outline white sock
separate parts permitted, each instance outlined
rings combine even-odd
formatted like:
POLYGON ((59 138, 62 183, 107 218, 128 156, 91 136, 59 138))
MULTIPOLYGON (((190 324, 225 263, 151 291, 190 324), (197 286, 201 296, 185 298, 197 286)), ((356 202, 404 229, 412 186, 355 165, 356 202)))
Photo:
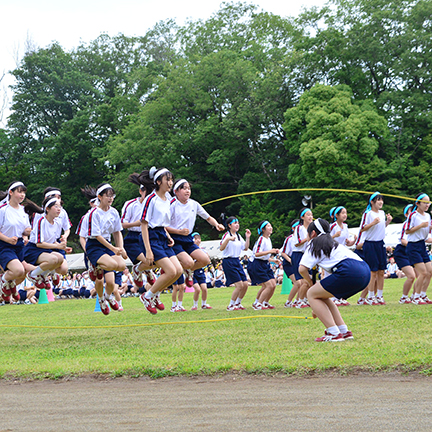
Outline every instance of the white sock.
POLYGON ((414 295, 414 299, 418 299, 420 296, 420 294, 419 293, 415 293, 414 295))
POLYGON ((153 299, 151 298, 155 297, 156 294, 155 294, 150 290, 146 292, 144 296, 147 299, 153 299))
POLYGON ((328 328, 327 327, 327 332, 335 336, 337 336, 340 332, 339 328, 337 327, 339 326, 333 326, 328 328))
POLYGON ((340 333, 343 334, 347 332, 348 330, 347 326, 345 325, 340 325, 342 326, 338 326, 340 333))
POLYGON ((42 274, 43 272, 43 271, 40 267, 39 265, 36 269, 32 270, 30 274, 35 277, 42 274))
POLYGON ((195 301, 193 301, 193 306, 196 307, 198 306, 198 301, 193 300, 195 301))
POLYGON ((383 297, 383 290, 378 289, 377 292, 377 297, 383 297))
POLYGON ((230 302, 229 306, 233 306, 235 303, 235 301, 231 299, 230 302))
POLYGON ((257 297, 254 302, 254 304, 259 304, 259 300, 257 297))
POLYGON ((424 298, 422 297, 426 297, 426 292, 425 291, 421 291, 420 296, 420 297, 424 298))
POLYGON ((206 300, 202 300, 202 306, 206 305, 206 300))
POLYGON ((178 306, 182 306, 182 301, 178 301, 178 306))
POLYGON ((172 305, 173 308, 176 307, 177 303, 174 301, 173 300, 172 305))
POLYGON ((368 297, 367 298, 369 299, 374 297, 374 291, 369 291, 368 293, 368 297))
POLYGON ((242 298, 238 297, 235 302, 235 304, 241 304, 242 298))
POLYGON ((401 298, 404 299, 408 297, 407 295, 403 294, 401 298))

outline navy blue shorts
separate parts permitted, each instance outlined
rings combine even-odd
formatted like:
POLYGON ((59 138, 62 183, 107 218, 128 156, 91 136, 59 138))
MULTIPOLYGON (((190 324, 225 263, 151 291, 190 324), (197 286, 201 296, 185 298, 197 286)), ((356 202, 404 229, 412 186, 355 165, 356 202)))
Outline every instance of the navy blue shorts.
POLYGON ((387 257, 385 245, 383 240, 377 241, 370 241, 366 240, 363 245, 364 257, 365 262, 369 265, 370 270, 373 271, 386 270, 387 266, 387 257))
POLYGON ((303 279, 299 272, 299 266, 301 259, 303 256, 303 252, 295 251, 293 251, 291 257, 293 273, 295 277, 295 280, 299 280, 303 279))
POLYGON ((202 284, 206 284, 206 279, 204 269, 201 268, 194 271, 193 278, 194 283, 196 283, 200 285, 202 284))
POLYGON ((248 272, 251 279, 252 285, 260 285, 272 279, 276 279, 268 261, 264 260, 256 259, 256 257, 253 261, 249 261, 248 266, 248 272))
POLYGON ((25 301, 27 298, 27 291, 25 290, 20 289, 19 291, 18 289, 18 293, 20 297, 20 301, 25 301))
POLYGON ((284 258, 283 261, 283 268, 284 272, 288 277, 294 274, 294 269, 292 263, 287 262, 284 258))
POLYGON ((365 260, 364 252, 363 249, 355 249, 354 252, 355 253, 363 260, 365 260))
POLYGON ((97 262, 102 256, 106 254, 110 256, 114 256, 116 254, 115 253, 101 244, 98 240, 94 239, 88 239, 86 245, 86 253, 89 260, 93 266, 93 267, 97 267, 97 262))
POLYGON ((191 255, 191 253, 200 248, 194 243, 193 238, 190 234, 186 236, 182 235, 174 234, 170 234, 173 239, 175 243, 173 247, 171 248, 173 249, 175 254, 177 255, 182 252, 186 252, 187 254, 191 255))
POLYGON ((172 247, 168 247, 168 240, 165 229, 162 227, 149 228, 148 227, 149 237, 150 244, 154 258, 154 262, 164 258, 169 258, 176 255, 172 247))
POLYGON ((34 243, 29 242, 25 245, 24 250, 24 260, 28 263, 33 265, 37 265, 37 261, 39 257, 42 253, 50 253, 57 252, 57 250, 45 249, 37 247, 34 243))
POLYGON ((129 231, 124 239, 124 248, 126 251, 129 258, 133 264, 137 264, 139 262, 137 258, 141 254, 145 254, 145 249, 142 237, 141 232, 133 231, 129 231))
POLYGON ((417 242, 408 242, 406 249, 407 255, 409 261, 412 266, 419 263, 426 263, 430 262, 430 258, 426 248, 425 242, 426 241, 422 240, 417 242))
POLYGON ((371 275, 371 271, 367 263, 363 261, 359 261, 352 259, 345 259, 335 266, 337 269, 330 275, 320 281, 321 286, 327 291, 331 293, 334 297, 339 298, 347 299, 366 288, 369 283, 371 275))
POLYGON ((181 285, 185 283, 185 281, 184 274, 183 274, 172 284, 175 285, 181 285))
POLYGON ((396 263, 399 269, 403 269, 402 268, 407 266, 411 266, 410 262, 407 256, 406 250, 406 246, 401 245, 403 244, 398 244, 395 249, 393 255, 396 263))
POLYGON ((13 260, 17 258, 20 262, 24 261, 24 243, 22 238, 19 238, 15 246, 0 240, 0 266, 6 271, 8 263, 13 260))
POLYGON ((246 275, 239 259, 240 258, 223 258, 222 264, 226 279, 226 287, 237 282, 243 281, 247 281, 246 275))

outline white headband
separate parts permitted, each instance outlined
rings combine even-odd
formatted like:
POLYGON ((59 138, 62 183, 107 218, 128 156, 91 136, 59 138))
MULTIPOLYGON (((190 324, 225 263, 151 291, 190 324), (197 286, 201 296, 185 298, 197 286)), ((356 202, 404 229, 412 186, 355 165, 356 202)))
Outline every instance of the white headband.
POLYGON ((49 206, 51 204, 59 200, 57 199, 59 198, 53 197, 55 198, 50 198, 52 199, 48 200, 44 207, 44 211, 46 214, 46 210, 49 206))
POLYGON ((94 203, 99 199, 96 197, 89 200, 90 203, 94 203))
POLYGON ((54 190, 50 191, 45 194, 45 198, 47 198, 52 195, 60 195, 61 197, 61 192, 58 190, 54 190))
POLYGON ((159 170, 155 173, 153 181, 154 180, 155 184, 156 182, 156 180, 163 175, 171 171, 167 170, 169 169, 163 168, 159 170))
POLYGON ((106 184, 102 186, 96 191, 96 195, 98 196, 105 190, 111 188, 112 190, 112 186, 110 184, 106 184))
POLYGON ((320 232, 320 234, 318 235, 326 234, 325 230, 324 230, 319 221, 319 219, 318 219, 314 221, 314 223, 316 227, 320 232))
POLYGON ((188 182, 187 181, 186 179, 182 179, 178 180, 174 186, 173 191, 174 189, 174 192, 184 184, 188 182))
MULTIPOLYGON (((11 190, 16 188, 20 186, 26 187, 25 186, 23 182, 17 181, 12 184, 7 191, 6 202, 8 202, 10 197, 10 192, 11 190)), ((4 201, 3 199, 2 204, 4 201)))

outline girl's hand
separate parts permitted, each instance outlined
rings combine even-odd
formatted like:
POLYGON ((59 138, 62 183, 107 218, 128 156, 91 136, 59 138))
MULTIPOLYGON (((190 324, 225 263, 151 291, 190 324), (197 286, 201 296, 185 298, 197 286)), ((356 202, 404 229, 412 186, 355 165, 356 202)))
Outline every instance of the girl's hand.
POLYGON ((219 223, 214 227, 219 231, 224 231, 225 229, 224 225, 223 225, 219 223))
POLYGON ((128 257, 126 252, 124 248, 120 248, 120 256, 125 260, 127 260, 128 257))
POLYGON ((153 265, 154 260, 154 256, 152 251, 151 250, 147 251, 146 249, 146 257, 148 265, 153 265))
POLYGON ((236 236, 232 235, 231 235, 228 237, 229 241, 235 241, 236 240, 236 236))
POLYGON ((190 231, 186 228, 180 230, 180 235, 184 235, 185 236, 189 235, 190 231))
POLYGON ((390 223, 392 221, 393 217, 389 214, 386 215, 387 223, 390 223))
POLYGON ((376 225, 380 223, 380 218, 378 217, 376 217, 372 223, 374 224, 372 225, 376 225))
POLYGON ((119 256, 121 253, 121 248, 115 247, 113 247, 112 250, 113 251, 115 255, 119 256))
POLYGON ((341 231, 338 231, 338 232, 334 234, 333 238, 336 238, 341 236, 341 231))
POLYGON ((18 240, 18 237, 14 236, 12 237, 10 237, 8 241, 8 243, 12 245, 16 245, 18 240))
POLYGON ((270 253, 277 255, 279 254, 279 249, 272 249, 272 252, 270 253))
POLYGON ((66 246, 65 251, 68 255, 69 254, 72 253, 73 249, 74 248, 66 246))
POLYGON ((421 228, 425 228, 430 226, 430 223, 426 221, 424 223, 423 221, 420 225, 421 228))
POLYGON ((248 229, 246 229, 245 231, 245 235, 248 239, 251 235, 251 231, 248 229))
POLYGON ((175 244, 174 240, 169 236, 167 237, 168 241, 168 246, 171 247, 175 244))

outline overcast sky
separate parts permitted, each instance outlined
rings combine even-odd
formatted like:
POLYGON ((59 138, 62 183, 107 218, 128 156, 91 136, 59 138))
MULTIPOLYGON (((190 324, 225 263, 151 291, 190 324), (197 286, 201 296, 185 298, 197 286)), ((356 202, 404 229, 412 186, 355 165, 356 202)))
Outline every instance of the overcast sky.
MULTIPOLYGON (((16 68, 16 62, 23 53, 26 40, 31 40, 37 47, 44 47, 57 40, 64 49, 69 50, 84 42, 88 42, 96 38, 103 32, 112 36, 122 33, 128 36, 141 36, 158 21, 174 18, 180 26, 188 19, 207 19, 218 9, 222 1, 216 0, 114 0, 14 0, 0 0, 0 7, 2 18, 0 28, 0 78, 3 73, 16 68)), ((252 3, 269 12, 283 16, 297 16, 303 7, 322 6, 326 0, 254 0, 248 0, 244 3, 252 3)), ((11 77, 5 77, 0 84, 0 89, 12 83, 11 77)), ((0 90, 0 96, 4 93, 0 90)))

